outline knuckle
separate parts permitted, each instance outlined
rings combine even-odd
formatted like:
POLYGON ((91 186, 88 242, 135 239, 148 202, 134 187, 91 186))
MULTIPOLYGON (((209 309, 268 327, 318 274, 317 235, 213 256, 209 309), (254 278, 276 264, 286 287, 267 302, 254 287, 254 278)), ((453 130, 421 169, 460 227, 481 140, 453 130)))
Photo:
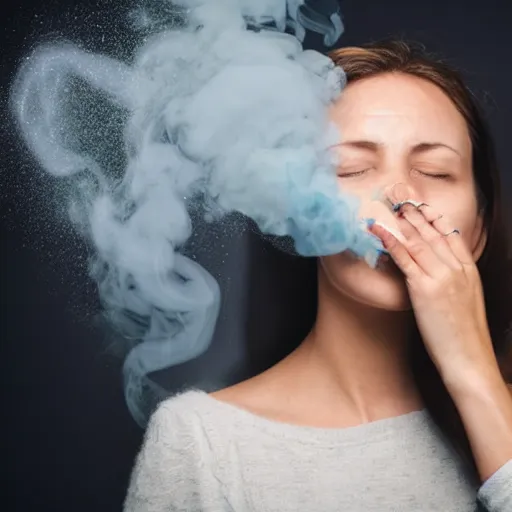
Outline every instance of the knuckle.
POLYGON ((426 246, 425 242, 420 239, 416 240, 414 240, 409 242, 408 246, 408 250, 412 253, 419 255, 423 254, 427 249, 427 244, 426 246))
POLYGON ((428 232, 424 237, 427 242, 431 244, 440 244, 445 242, 445 240, 441 233, 435 231, 433 232, 428 232))

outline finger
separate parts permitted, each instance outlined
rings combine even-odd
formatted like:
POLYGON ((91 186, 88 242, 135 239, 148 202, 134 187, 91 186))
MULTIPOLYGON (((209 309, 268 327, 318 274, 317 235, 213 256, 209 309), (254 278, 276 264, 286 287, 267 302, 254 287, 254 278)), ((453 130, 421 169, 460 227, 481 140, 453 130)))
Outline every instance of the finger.
POLYGON ((442 276, 447 266, 441 258, 436 253, 432 247, 422 237, 415 227, 405 218, 398 216, 397 218, 398 226, 405 239, 403 244, 413 259, 420 267, 425 275, 432 277, 438 277, 442 276))
POLYGON ((429 244, 439 258, 453 269, 460 269, 462 265, 450 246, 447 241, 447 237, 443 236, 441 232, 430 223, 426 219, 421 210, 420 212, 421 204, 416 208, 413 204, 407 203, 402 206, 399 211, 403 218, 409 222, 417 231, 424 241, 429 244))
POLYGON ((389 231, 385 227, 376 221, 369 228, 370 231, 381 239, 386 250, 400 269, 408 279, 413 279, 422 276, 424 273, 420 267, 410 254, 406 247, 389 231))
MULTIPOLYGON (((448 265, 455 268, 460 268, 461 263, 457 264, 453 257, 457 258, 457 253, 450 257, 449 251, 451 247, 445 239, 446 246, 442 248, 441 241, 434 245, 426 241, 422 235, 433 236, 432 231, 427 231, 425 225, 422 234, 406 218, 402 219, 398 216, 400 228, 407 240, 406 245, 412 256, 429 276, 435 277, 440 276, 445 272, 448 265)), ((409 209, 415 208, 422 212, 425 207, 426 212, 428 205, 416 201, 410 198, 415 196, 414 190, 408 184, 399 182, 385 189, 385 196, 391 205, 394 212, 399 213, 409 209)), ((429 220, 433 220, 437 217, 441 217, 439 213, 431 210, 426 213, 430 215, 429 220)), ((445 233, 440 233, 434 224, 433 229, 439 232, 440 236, 445 233)), ((418 227, 420 226, 418 217, 416 217, 418 227)))
POLYGON ((424 203, 418 207, 418 210, 432 226, 435 230, 439 232, 457 260, 464 265, 473 265, 474 263, 473 255, 467 246, 460 232, 450 219, 431 206, 424 203))

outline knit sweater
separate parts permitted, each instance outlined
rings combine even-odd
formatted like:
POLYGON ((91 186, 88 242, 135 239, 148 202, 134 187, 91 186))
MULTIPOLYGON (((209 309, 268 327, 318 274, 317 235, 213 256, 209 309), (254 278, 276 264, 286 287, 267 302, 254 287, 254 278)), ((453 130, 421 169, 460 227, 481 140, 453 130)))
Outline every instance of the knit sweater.
POLYGON ((464 467, 426 410, 341 429, 307 427, 273 421, 217 399, 200 390, 190 389, 163 401, 151 416, 140 452, 137 456, 124 506, 124 512, 264 512, 378 512, 473 512, 480 509, 495 512, 512 512, 512 460, 503 466, 481 486, 472 485, 464 467))

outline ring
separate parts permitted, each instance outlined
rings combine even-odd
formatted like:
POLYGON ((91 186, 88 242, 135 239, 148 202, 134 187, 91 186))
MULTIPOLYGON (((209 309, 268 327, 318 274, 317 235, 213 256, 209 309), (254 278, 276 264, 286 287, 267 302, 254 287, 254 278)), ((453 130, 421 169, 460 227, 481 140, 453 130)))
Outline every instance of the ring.
POLYGON ((420 203, 416 201, 410 200, 406 200, 394 204, 393 207, 393 212, 395 212, 399 211, 402 207, 402 206, 406 204, 410 204, 414 206, 414 207, 418 209, 422 206, 426 205, 426 203, 420 203))
POLYGON ((460 231, 457 229, 455 229, 447 233, 442 235, 443 236, 447 237, 448 236, 452 234, 460 234, 460 231))

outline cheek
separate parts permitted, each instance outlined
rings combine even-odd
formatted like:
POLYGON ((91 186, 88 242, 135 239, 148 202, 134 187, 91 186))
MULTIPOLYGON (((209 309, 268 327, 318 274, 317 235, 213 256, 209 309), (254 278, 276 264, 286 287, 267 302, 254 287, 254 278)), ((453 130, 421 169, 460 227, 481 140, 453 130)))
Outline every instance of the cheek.
POLYGON ((359 218, 375 218, 376 220, 383 221, 387 218, 389 220, 393 215, 390 206, 383 193, 383 187, 375 183, 371 185, 351 182, 344 182, 338 187, 340 192, 354 196, 360 200, 359 213, 359 218))
MULTIPOLYGON (((370 184, 367 180, 355 178, 342 178, 338 177, 338 189, 341 193, 345 193, 356 196, 363 201, 367 202, 375 199, 379 197, 383 198, 382 189, 384 188, 374 180, 370 184)), ((361 165, 361 167, 365 167, 365 165, 361 165)))
POLYGON ((450 212, 445 210, 445 214, 453 225, 453 228, 459 229, 461 235, 467 246, 471 250, 473 250, 478 241, 480 234, 480 224, 477 212, 477 208, 476 205, 471 205, 464 209, 460 209, 450 212))

